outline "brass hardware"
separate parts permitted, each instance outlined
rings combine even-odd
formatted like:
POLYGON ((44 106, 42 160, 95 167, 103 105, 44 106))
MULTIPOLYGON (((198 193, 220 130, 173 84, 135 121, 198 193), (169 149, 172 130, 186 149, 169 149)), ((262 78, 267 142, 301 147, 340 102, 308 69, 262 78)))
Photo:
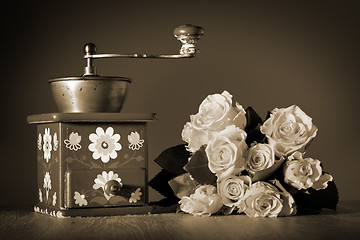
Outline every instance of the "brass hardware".
POLYGON ((119 181, 113 180, 111 180, 107 182, 104 187, 104 191, 107 195, 111 196, 115 196, 118 195, 122 186, 122 183, 117 182, 119 181))
POLYGON ((189 24, 185 24, 174 29, 174 35, 182 44, 178 54, 137 54, 139 53, 131 54, 114 54, 110 53, 100 54, 96 54, 96 45, 92 43, 85 44, 84 49, 84 57, 87 63, 84 74, 83 76, 87 76, 96 75, 96 67, 94 66, 93 59, 102 58, 147 58, 166 59, 170 59, 189 58, 194 57, 198 50, 197 46, 197 42, 204 33, 203 28, 189 24))

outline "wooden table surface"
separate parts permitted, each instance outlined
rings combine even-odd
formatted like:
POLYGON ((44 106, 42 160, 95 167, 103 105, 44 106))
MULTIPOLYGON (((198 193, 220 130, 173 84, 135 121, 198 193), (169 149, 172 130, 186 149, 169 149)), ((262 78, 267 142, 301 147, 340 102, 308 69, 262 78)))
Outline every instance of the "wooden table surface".
POLYGON ((299 239, 303 240, 318 239, 340 239, 344 240, 351 239, 360 239, 360 201, 341 201, 336 211, 326 210, 320 214, 289 217, 267 218, 251 218, 244 215, 197 217, 185 214, 176 214, 170 213, 162 214, 140 215, 111 216, 107 217, 90 217, 56 218, 33 212, 31 208, 0 208, 0 240, 15 239, 118 239, 122 240, 133 239, 165 239, 184 239, 188 240, 197 239, 205 240, 216 239, 220 240, 237 239, 288 239, 299 239))

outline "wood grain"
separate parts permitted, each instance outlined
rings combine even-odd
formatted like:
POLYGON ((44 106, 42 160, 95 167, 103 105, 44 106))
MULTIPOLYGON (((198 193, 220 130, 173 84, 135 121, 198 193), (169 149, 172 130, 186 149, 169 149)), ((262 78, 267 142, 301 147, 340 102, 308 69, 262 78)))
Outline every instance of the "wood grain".
POLYGON ((307 215, 291 217, 267 218, 251 218, 244 215, 197 217, 185 214, 173 214, 129 215, 121 216, 99 217, 56 218, 32 212, 32 208, 2 208, 0 212, 0 239, 122 239, 188 239, 197 239, 201 240, 214 239, 307 239, 359 239, 360 233, 360 201, 341 202, 337 211, 325 211, 317 215, 307 215))

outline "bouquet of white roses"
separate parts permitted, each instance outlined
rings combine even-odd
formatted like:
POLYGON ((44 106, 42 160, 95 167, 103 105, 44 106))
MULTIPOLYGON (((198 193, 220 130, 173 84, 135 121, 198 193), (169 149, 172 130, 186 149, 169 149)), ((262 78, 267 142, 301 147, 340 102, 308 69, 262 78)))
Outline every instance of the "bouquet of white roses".
POLYGON ((240 104, 232 102, 232 95, 225 90, 223 93, 210 95, 200 104, 198 113, 190 116, 190 121, 186 123, 182 132, 182 139, 187 143, 167 149, 154 161, 162 167, 159 174, 150 181, 149 185, 166 197, 156 204, 171 208, 175 206, 180 206, 178 210, 198 216, 209 216, 213 214, 226 214, 243 213, 252 217, 274 217, 317 212, 323 208, 335 209, 338 201, 338 193, 331 175, 323 171, 321 161, 305 156, 305 149, 316 135, 318 130, 310 118, 296 105, 285 108, 276 108, 269 113, 264 122, 251 107, 244 109, 240 104))

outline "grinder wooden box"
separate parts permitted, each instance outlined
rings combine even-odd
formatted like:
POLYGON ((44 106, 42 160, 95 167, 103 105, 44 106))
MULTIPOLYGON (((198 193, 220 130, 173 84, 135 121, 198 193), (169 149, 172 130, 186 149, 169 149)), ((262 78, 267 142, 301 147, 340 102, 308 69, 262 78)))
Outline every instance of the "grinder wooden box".
POLYGON ((87 216, 146 213, 152 210, 148 205, 148 161, 146 128, 147 122, 157 119, 155 114, 100 113, 53 113, 48 114, 31 115, 27 119, 29 123, 37 125, 37 135, 35 143, 37 147, 37 175, 38 201, 33 210, 54 216, 87 216))

